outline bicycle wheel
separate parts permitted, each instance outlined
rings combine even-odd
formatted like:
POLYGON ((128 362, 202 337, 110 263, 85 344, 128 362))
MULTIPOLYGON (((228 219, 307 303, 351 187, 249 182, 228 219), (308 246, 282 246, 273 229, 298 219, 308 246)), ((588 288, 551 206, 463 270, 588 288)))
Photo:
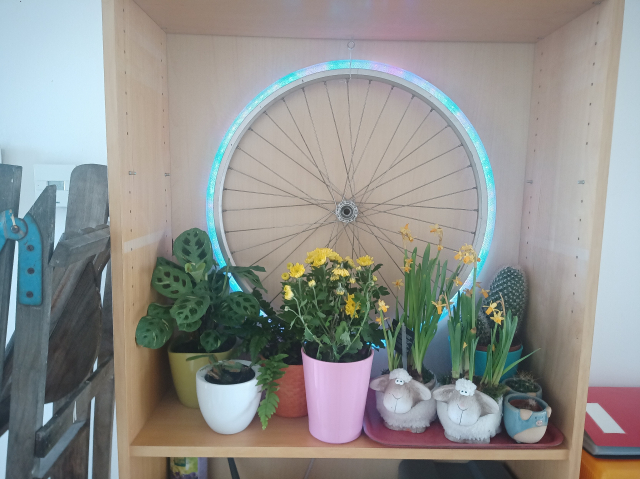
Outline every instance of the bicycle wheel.
MULTIPOLYGON (((391 282, 402 277, 403 243, 398 230, 409 222, 415 241, 408 248, 417 246, 420 259, 427 243, 437 244, 438 238, 429 232, 435 223, 444 229, 442 258, 449 260, 448 270, 455 269, 454 255, 463 243, 472 244, 483 259, 488 254, 495 221, 495 191, 490 163, 478 134, 461 110, 443 93, 424 79, 406 71, 374 62, 344 60, 315 65, 286 76, 259 94, 239 115, 223 139, 215 158, 209 182, 207 204, 208 228, 220 264, 261 265, 268 271, 260 275, 272 301, 279 297, 281 272, 288 261, 301 261, 308 250, 329 245, 344 256, 370 255, 384 265, 377 275, 395 298, 398 292, 391 282)), ((466 278, 463 288, 471 286, 471 265, 464 266, 459 278, 466 278)), ((246 286, 234 282, 234 288, 246 286)))

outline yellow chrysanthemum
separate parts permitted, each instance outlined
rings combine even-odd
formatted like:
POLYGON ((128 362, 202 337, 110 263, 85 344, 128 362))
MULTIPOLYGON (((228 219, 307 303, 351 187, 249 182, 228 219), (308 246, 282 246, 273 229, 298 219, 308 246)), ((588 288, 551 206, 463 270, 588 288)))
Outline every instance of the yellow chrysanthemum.
POLYGON ((312 280, 308 282, 308 286, 312 288, 316 285, 316 284, 315 280, 312 280))
POLYGON ((351 269, 355 267, 355 264, 352 258, 349 257, 351 256, 347 256, 346 255, 345 260, 351 269))
POLYGON ((283 289, 284 293, 284 298, 285 300, 289 300, 293 298, 294 296, 290 285, 285 285, 283 289))
POLYGON ((330 278, 331 281, 335 281, 340 279, 341 278, 337 275, 332 275, 330 278))
POLYGON ((360 305, 359 303, 355 303, 353 294, 349 295, 345 306, 345 310, 346 314, 353 318, 355 315, 357 310, 359 309, 360 305))
POLYGON ((356 283, 356 279, 352 277, 353 278, 350 278, 349 282, 350 284, 354 284, 356 283))
POLYGON ((287 268, 289 269, 294 265, 290 262, 288 263, 287 264, 287 268))
POLYGON ((289 273, 285 272, 281 275, 282 280, 287 281, 290 277, 289 273))
POLYGON ((372 265, 374 261, 372 257, 368 255, 366 255, 357 259, 357 263, 361 266, 364 267, 372 265))
POLYGON ((290 273, 293 278, 297 278, 301 277, 304 273, 306 268, 302 265, 298 263, 296 263, 296 264, 290 267, 290 273))
POLYGON ((362 269, 362 267, 361 266, 357 266, 355 269, 357 270, 355 271, 361 271, 362 269))
POLYGON ((380 311, 386 313, 388 309, 388 305, 382 300, 379 300, 378 305, 379 312, 380 311))
POLYGON ((342 277, 346 277, 350 275, 349 271, 343 268, 336 268, 331 272, 335 275, 341 276, 342 277))
POLYGON ((341 286, 339 286, 336 290, 336 294, 340 296, 344 295, 345 291, 343 287, 341 286))
POLYGON ((379 281, 378 280, 378 278, 374 275, 372 275, 372 280, 375 282, 379 281))

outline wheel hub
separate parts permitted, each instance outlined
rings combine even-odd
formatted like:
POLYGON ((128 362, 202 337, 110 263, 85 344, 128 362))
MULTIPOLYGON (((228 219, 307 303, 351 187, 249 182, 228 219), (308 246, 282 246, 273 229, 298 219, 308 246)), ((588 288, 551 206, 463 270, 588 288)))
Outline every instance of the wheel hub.
POLYGON ((336 207, 335 213, 337 217, 341 222, 345 223, 349 223, 355 220, 358 213, 358 209, 356 205, 353 201, 349 200, 342 200, 336 207))

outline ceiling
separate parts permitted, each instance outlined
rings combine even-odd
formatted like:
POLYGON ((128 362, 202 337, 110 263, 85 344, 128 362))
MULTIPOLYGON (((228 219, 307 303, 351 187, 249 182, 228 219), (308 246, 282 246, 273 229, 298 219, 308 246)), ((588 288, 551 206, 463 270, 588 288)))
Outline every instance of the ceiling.
POLYGON ((458 41, 491 42, 535 42, 564 25, 598 3, 591 0, 134 0, 162 29, 169 33, 270 37, 375 40, 458 41))

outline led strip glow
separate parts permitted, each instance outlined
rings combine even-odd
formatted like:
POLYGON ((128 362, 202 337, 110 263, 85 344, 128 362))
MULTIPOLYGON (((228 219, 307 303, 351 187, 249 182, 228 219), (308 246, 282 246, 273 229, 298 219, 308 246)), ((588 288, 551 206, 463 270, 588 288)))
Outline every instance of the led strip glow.
MULTIPOLYGON (((258 94, 242 111, 235 120, 225 135, 214 158, 207 191, 206 208, 208 232, 211 239, 215 256, 221 267, 226 265, 215 231, 214 210, 215 185, 220 166, 231 139, 237 130, 250 113, 263 101, 283 87, 294 81, 319 72, 343 69, 362 70, 368 70, 382 72, 404 79, 429 93, 442 103, 458 120, 463 126, 470 138, 481 162, 488 199, 487 223, 481 248, 478 254, 483 260, 478 266, 478 275, 482 269, 489 251, 494 232, 496 208, 494 177, 488 156, 477 132, 466 116, 454 102, 440 90, 424 79, 403 69, 380 63, 362 60, 339 60, 314 65, 294 72, 280 79, 258 94)), ((473 280, 473 271, 464 283, 463 288, 470 288, 473 280)), ((231 287, 235 292, 241 289, 233 277, 230 282, 231 287)))

